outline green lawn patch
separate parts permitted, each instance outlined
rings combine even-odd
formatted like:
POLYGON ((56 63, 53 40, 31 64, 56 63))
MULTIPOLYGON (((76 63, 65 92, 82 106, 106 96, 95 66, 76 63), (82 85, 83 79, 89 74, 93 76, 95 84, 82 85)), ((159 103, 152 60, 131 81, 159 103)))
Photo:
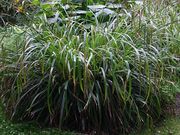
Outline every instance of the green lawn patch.
MULTIPOLYGON (((0 107, 0 134, 3 135, 75 135, 75 133, 59 131, 58 129, 42 129, 36 125, 31 123, 13 123, 5 118, 4 114, 2 110, 2 107, 0 107)), ((162 121, 161 124, 152 129, 147 129, 141 132, 130 134, 133 135, 180 135, 180 117, 168 117, 168 118, 162 121)))
POLYGON ((155 128, 147 130, 144 130, 144 131, 140 133, 135 133, 131 135, 180 135, 180 117, 170 117, 166 119, 160 124, 161 125, 155 127, 155 128))

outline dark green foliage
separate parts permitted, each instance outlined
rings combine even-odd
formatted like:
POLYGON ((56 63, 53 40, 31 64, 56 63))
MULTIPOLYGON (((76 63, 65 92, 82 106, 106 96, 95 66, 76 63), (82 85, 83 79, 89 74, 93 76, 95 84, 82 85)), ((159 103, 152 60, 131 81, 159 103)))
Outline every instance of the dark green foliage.
POLYGON ((20 135, 18 134, 24 135, 28 135, 26 134, 31 135, 75 135, 75 133, 71 132, 63 132, 57 129, 46 129, 40 128, 40 126, 39 125, 32 122, 26 123, 13 123, 7 119, 4 113, 3 112, 4 108, 3 110, 3 106, 0 102, 0 134, 3 135, 20 135))
POLYGON ((14 18, 15 12, 13 0, 1 0, 0 3, 0 25, 4 25, 6 21, 9 21, 14 22, 15 20, 15 16, 14 18))
POLYGON ((93 25, 88 29, 81 23, 71 20, 60 26, 57 22, 50 26, 47 22, 46 17, 40 15, 40 19, 35 21, 30 27, 25 27, 24 30, 16 27, 15 31, 21 33, 24 38, 21 42, 14 44, 9 48, 2 44, 1 49, 2 67, 1 70, 1 94, 12 119, 20 121, 23 120, 35 120, 45 126, 53 125, 60 128, 84 131, 92 130, 108 132, 112 134, 126 133, 135 128, 142 128, 142 126, 147 126, 151 127, 153 122, 159 119, 162 113, 162 109, 164 97, 161 85, 168 82, 171 78, 167 77, 170 72, 172 76, 177 72, 179 52, 174 51, 173 46, 178 46, 179 42, 179 37, 176 18, 171 18, 172 15, 178 16, 176 5, 171 5, 164 7, 157 12, 153 11, 158 9, 152 5, 148 5, 148 7, 138 7, 132 10, 132 17, 127 13, 119 19, 115 28, 110 28, 107 26, 93 25), (164 16, 163 20, 157 18, 164 16), (173 64, 173 73, 171 68, 173 64), (174 35, 170 34, 174 31, 174 35))

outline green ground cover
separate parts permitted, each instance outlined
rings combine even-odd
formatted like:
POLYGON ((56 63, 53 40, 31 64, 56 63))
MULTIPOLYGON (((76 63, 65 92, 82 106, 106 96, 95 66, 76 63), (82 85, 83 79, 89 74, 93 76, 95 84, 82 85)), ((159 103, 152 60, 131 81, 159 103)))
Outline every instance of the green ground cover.
POLYGON ((146 130, 141 133, 137 133, 133 135, 180 135, 180 117, 168 117, 170 118, 166 118, 160 125, 157 126, 153 128, 155 129, 152 129, 146 130))
MULTIPOLYGON (((17 124, 18 123, 13 123, 5 118, 4 114, 2 110, 2 105, 0 108, 0 134, 3 135, 76 135, 75 133, 69 132, 58 131, 57 129, 41 129, 34 124, 30 123, 29 124, 25 123, 21 123, 17 124)), ((141 132, 135 133, 131 135, 180 135, 180 117, 169 117, 164 120, 157 126, 152 129, 147 129, 141 132)))

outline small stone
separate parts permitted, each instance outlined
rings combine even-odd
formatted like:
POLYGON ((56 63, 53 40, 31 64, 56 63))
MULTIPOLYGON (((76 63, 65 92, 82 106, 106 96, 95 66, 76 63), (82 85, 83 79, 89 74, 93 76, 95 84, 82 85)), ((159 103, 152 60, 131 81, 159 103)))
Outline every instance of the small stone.
POLYGON ((107 6, 103 5, 91 5, 87 6, 91 11, 96 12, 97 12, 105 8, 107 6))
POLYGON ((118 9, 123 7, 122 4, 115 4, 109 3, 107 6, 107 8, 114 9, 118 9))

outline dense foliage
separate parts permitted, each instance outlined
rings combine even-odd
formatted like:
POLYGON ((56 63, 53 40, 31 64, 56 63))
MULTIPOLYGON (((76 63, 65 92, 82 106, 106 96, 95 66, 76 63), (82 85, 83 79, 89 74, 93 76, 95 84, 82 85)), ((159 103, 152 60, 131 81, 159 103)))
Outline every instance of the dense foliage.
POLYGON ((12 16, 13 14, 14 16, 15 12, 13 6, 13 1, 11 0, 1 0, 0 3, 0 25, 3 25, 5 22, 6 21, 14 19, 12 16))
POLYGON ((131 14, 125 11, 123 15, 112 19, 105 25, 99 23, 97 19, 92 23, 87 23, 89 27, 80 21, 70 19, 64 23, 54 22, 53 24, 49 24, 46 14, 44 10, 36 16, 30 26, 8 28, 4 30, 1 42, 0 54, 1 88, 1 93, 4 103, 11 118, 15 120, 35 120, 44 125, 52 125, 61 128, 85 131, 92 130, 108 132, 112 134, 118 134, 121 132, 129 132, 135 128, 141 128, 144 126, 152 126, 152 123, 160 119, 163 112, 163 107, 169 97, 169 91, 162 85, 169 83, 173 83, 173 79, 180 74, 179 63, 180 53, 179 14, 178 3, 175 2, 168 5, 163 4, 159 7, 150 2, 146 2, 143 6, 136 6, 131 9, 131 14), (16 40, 8 45, 4 39, 9 36, 6 32, 14 34, 16 40))

